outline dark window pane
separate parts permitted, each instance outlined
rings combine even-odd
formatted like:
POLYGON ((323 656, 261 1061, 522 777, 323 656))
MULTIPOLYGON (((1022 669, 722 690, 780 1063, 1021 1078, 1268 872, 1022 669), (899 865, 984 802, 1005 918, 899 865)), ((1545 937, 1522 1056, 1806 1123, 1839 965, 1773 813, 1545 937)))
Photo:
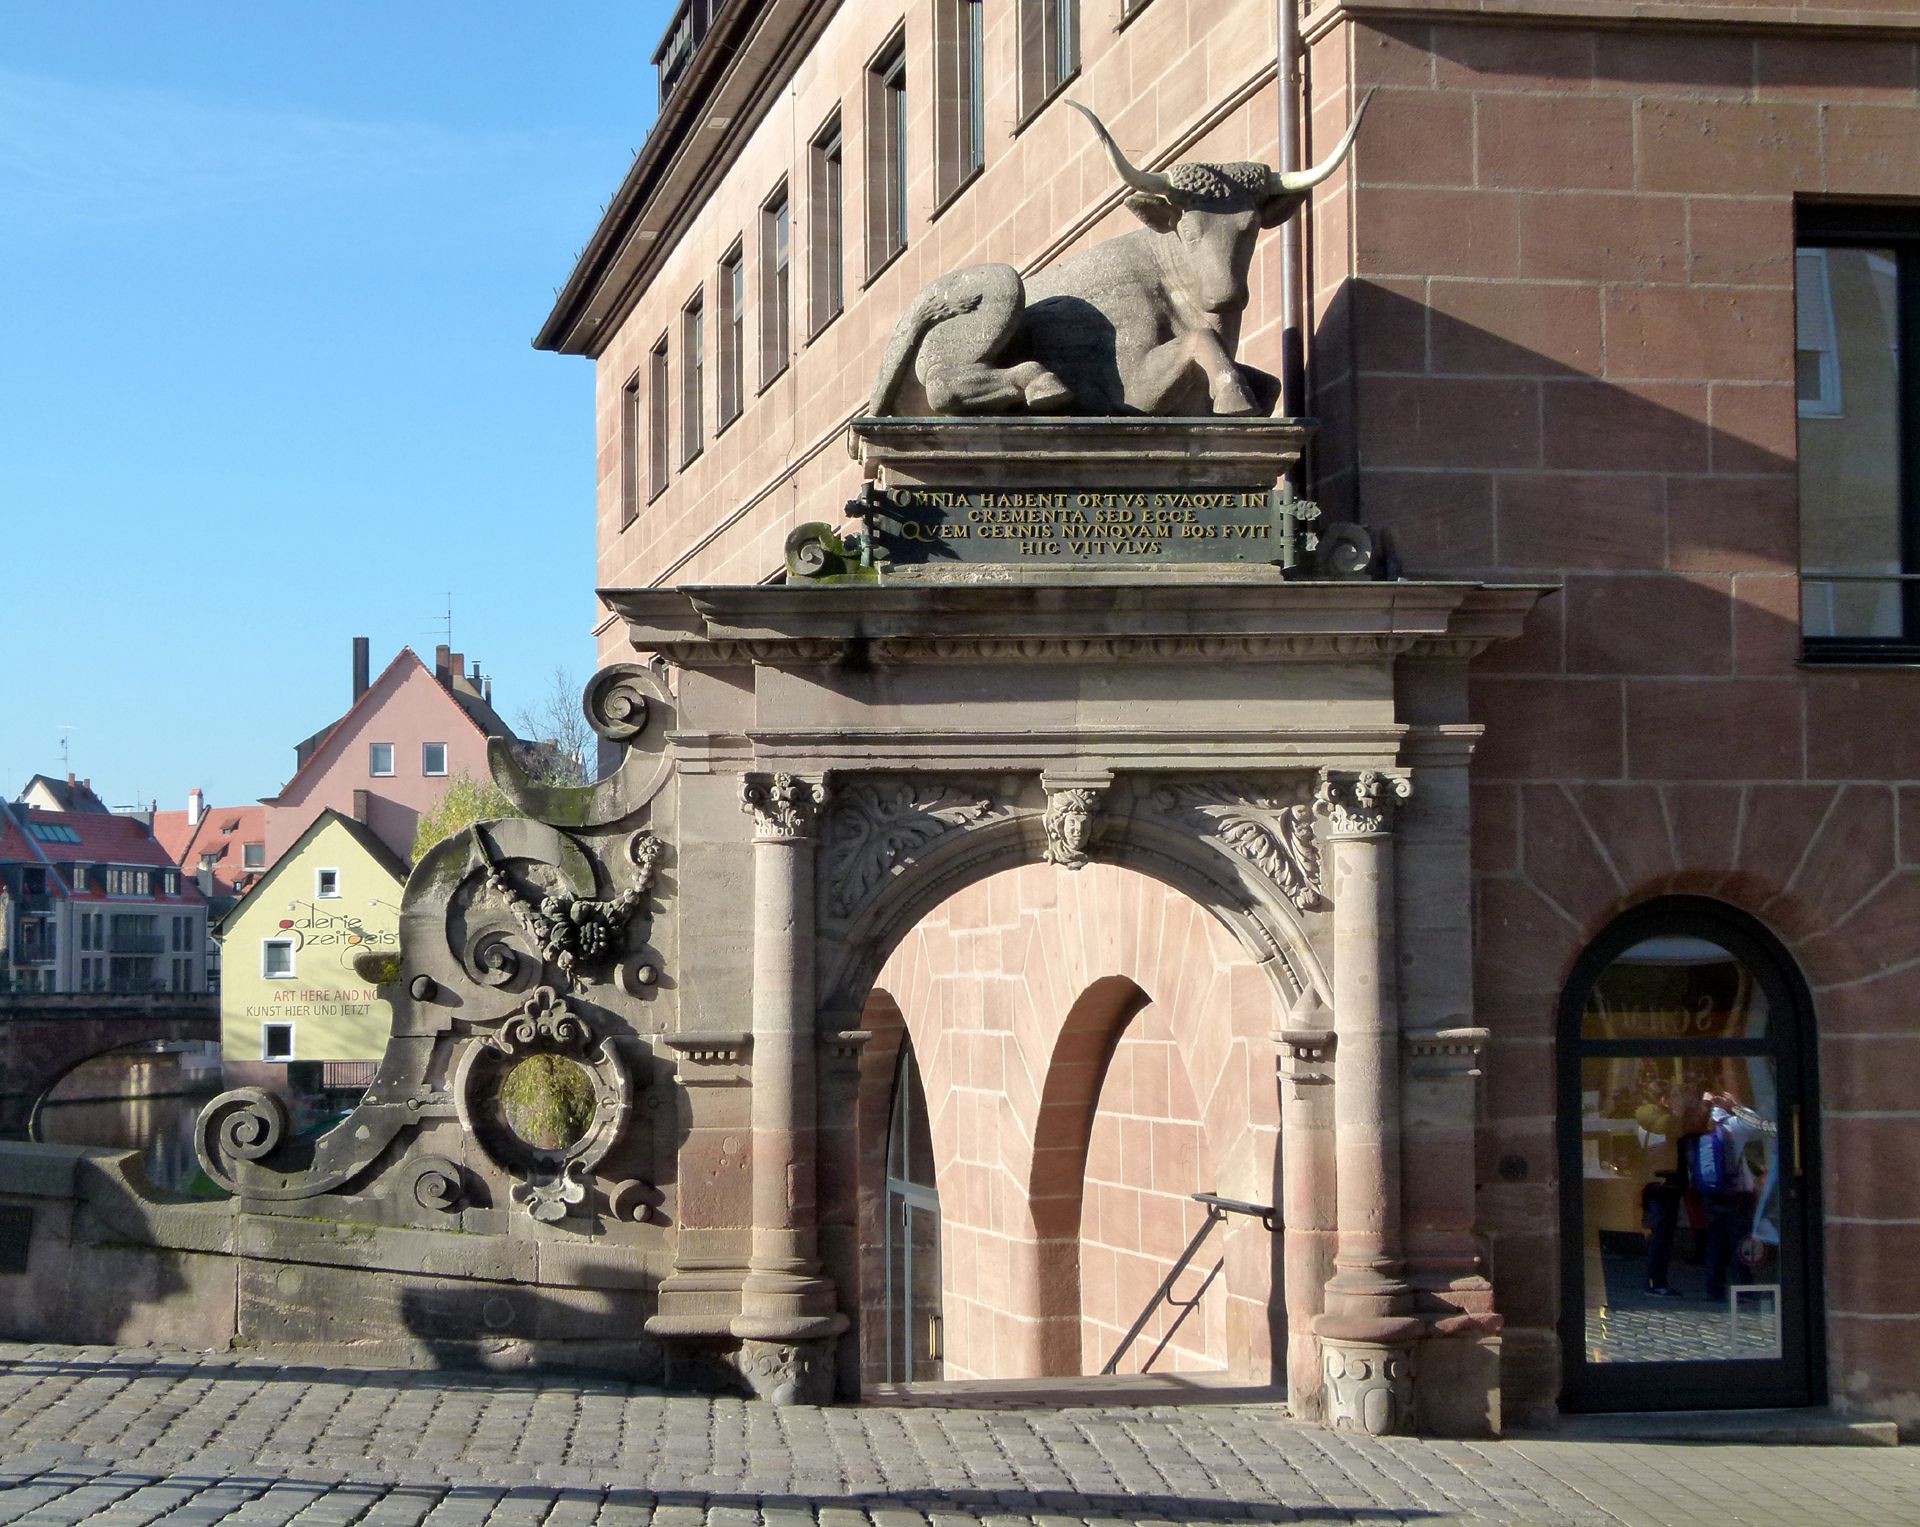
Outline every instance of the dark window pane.
POLYGON ((1803 633, 1810 637, 1898 638, 1904 634, 1902 586, 1894 577, 1904 569, 1901 521, 1901 370, 1899 350, 1899 262, 1892 248, 1804 247, 1796 258, 1796 370, 1799 411, 1799 461, 1803 633))
POLYGON ((1670 935, 1645 940, 1622 953, 1594 983, 1582 1021, 1582 1039, 1604 1041, 1740 1040, 1764 1037, 1768 1031, 1767 1000, 1742 961, 1712 942, 1692 936, 1670 935))

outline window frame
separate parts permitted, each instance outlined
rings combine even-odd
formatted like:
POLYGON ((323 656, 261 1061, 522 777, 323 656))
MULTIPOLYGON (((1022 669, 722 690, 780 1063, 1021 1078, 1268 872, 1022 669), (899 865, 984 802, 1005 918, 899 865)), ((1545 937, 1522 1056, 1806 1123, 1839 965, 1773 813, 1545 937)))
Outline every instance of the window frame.
POLYGON ((315 899, 340 899, 342 895, 339 879, 339 870, 335 867, 315 867, 315 899), (324 877, 332 876, 332 889, 327 889, 327 883, 324 877))
POLYGON ((910 241, 910 144, 908 130, 911 108, 908 81, 905 28, 897 27, 871 59, 865 70, 867 284, 873 281, 906 250, 910 241))
POLYGON ((792 205, 789 182, 784 176, 760 206, 759 217, 760 392, 764 390, 790 367, 793 346, 792 325, 792 278, 793 234, 792 205), (779 231, 784 220, 784 235, 779 231))
POLYGON ((368 773, 370 778, 389 778, 395 776, 395 744, 388 742, 369 743, 368 773), (386 749, 386 766, 383 770, 377 766, 381 749, 386 749))
POLYGON ((262 1062, 290 1063, 294 1060, 296 1052, 295 1024, 291 1022, 263 1021, 261 1025, 261 1058, 262 1062), (284 1053, 275 1053, 269 1041, 269 1033, 272 1029, 284 1031, 286 1037, 284 1053))
POLYGON ((620 529, 625 530, 637 519, 640 503, 640 434, 642 426, 641 375, 637 369, 622 385, 619 417, 620 443, 620 529))
POLYGON ((745 334, 746 272, 743 235, 735 239, 716 268, 716 336, 719 342, 716 408, 716 438, 743 414, 745 398, 745 334))
POLYGON ((706 368, 705 345, 705 289, 701 286, 695 289, 680 310, 681 346, 681 373, 680 392, 681 414, 681 466, 682 472, 702 454, 705 442, 703 396, 706 368))
MULTIPOLYGON (((1896 409, 1900 436, 1897 452, 1902 634, 1896 637, 1808 636, 1804 624, 1804 601, 1808 575, 1803 555, 1797 551, 1802 664, 1813 666, 1920 666, 1920 207, 1887 205, 1803 203, 1796 208, 1795 251, 1795 299, 1798 303, 1798 253, 1810 248, 1894 248, 1898 307, 1895 328, 1902 364, 1896 409), (1904 370, 1909 356, 1917 369, 1913 375, 1904 370)), ((1796 428, 1801 416, 1796 401, 1796 428)))
POLYGON ((671 368, 668 333, 663 332, 648 352, 648 461, 649 503, 665 492, 671 480, 671 368))
POLYGON ((295 939, 263 937, 261 941, 261 979, 274 981, 297 980, 297 947, 295 939), (282 948, 286 951, 287 967, 285 973, 276 973, 271 968, 271 949, 282 948))
POLYGON ((809 342, 816 338, 846 309, 845 200, 845 136, 842 110, 838 105, 809 142, 808 260, 809 268, 809 342))
POLYGON ((1083 18, 1080 0, 1018 0, 1018 73, 1019 115, 1015 131, 1022 130, 1078 77, 1085 61, 1081 35, 1083 18), (1061 16, 1069 19, 1063 26, 1061 16))
POLYGON ((984 0, 938 0, 935 16, 934 59, 935 139, 935 217, 945 210, 983 171, 985 166, 984 41, 984 0))
POLYGON ((423 742, 421 760, 422 777, 439 778, 446 777, 449 772, 449 745, 444 742, 423 742), (440 767, 436 769, 429 767, 429 749, 440 749, 440 767))
POLYGON ((243 871, 264 871, 266 865, 265 846, 264 842, 243 842, 241 867, 243 871))

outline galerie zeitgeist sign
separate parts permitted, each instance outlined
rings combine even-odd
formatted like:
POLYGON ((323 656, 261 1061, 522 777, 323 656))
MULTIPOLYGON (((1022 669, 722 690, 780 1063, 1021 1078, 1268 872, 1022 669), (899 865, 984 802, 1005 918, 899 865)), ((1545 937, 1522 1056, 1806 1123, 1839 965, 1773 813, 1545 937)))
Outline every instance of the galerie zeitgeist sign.
POLYGON ((1311 517, 1312 506, 1266 489, 1135 489, 1038 488, 1028 489, 903 487, 871 494, 864 514, 871 543, 893 566, 937 562, 1222 562, 1277 563, 1288 561, 1296 522, 1311 517))

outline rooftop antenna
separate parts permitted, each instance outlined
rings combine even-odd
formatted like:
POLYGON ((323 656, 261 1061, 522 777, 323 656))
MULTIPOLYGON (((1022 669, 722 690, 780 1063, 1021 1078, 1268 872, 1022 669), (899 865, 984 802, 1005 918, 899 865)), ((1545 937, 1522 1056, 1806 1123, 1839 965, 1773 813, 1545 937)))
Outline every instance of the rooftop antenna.
POLYGON ((444 596, 446 601, 444 613, 435 617, 435 628, 434 633, 451 651, 453 631, 453 608, 451 591, 447 591, 444 596))
POLYGON ((62 774, 71 772, 70 749, 70 741, 69 734, 77 728, 66 724, 59 729, 61 734, 59 742, 61 761, 62 774))

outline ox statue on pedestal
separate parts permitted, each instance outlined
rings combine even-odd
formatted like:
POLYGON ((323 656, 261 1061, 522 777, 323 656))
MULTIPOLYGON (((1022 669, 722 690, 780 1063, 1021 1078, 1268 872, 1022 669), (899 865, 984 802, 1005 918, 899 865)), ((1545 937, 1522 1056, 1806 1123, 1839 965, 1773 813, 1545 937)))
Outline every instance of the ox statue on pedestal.
POLYGON ((1024 280, 1011 264, 984 264, 949 273, 924 288, 896 326, 878 374, 869 414, 923 416, 1069 412, 1081 415, 1246 416, 1269 411, 1234 360, 1256 236, 1291 217, 1313 187, 1335 172, 1353 144, 1366 101, 1339 144, 1319 166, 1287 175, 1255 163, 1183 163, 1162 174, 1135 169, 1095 114, 1071 102, 1090 121, 1132 194, 1125 205, 1146 225, 1024 280))

